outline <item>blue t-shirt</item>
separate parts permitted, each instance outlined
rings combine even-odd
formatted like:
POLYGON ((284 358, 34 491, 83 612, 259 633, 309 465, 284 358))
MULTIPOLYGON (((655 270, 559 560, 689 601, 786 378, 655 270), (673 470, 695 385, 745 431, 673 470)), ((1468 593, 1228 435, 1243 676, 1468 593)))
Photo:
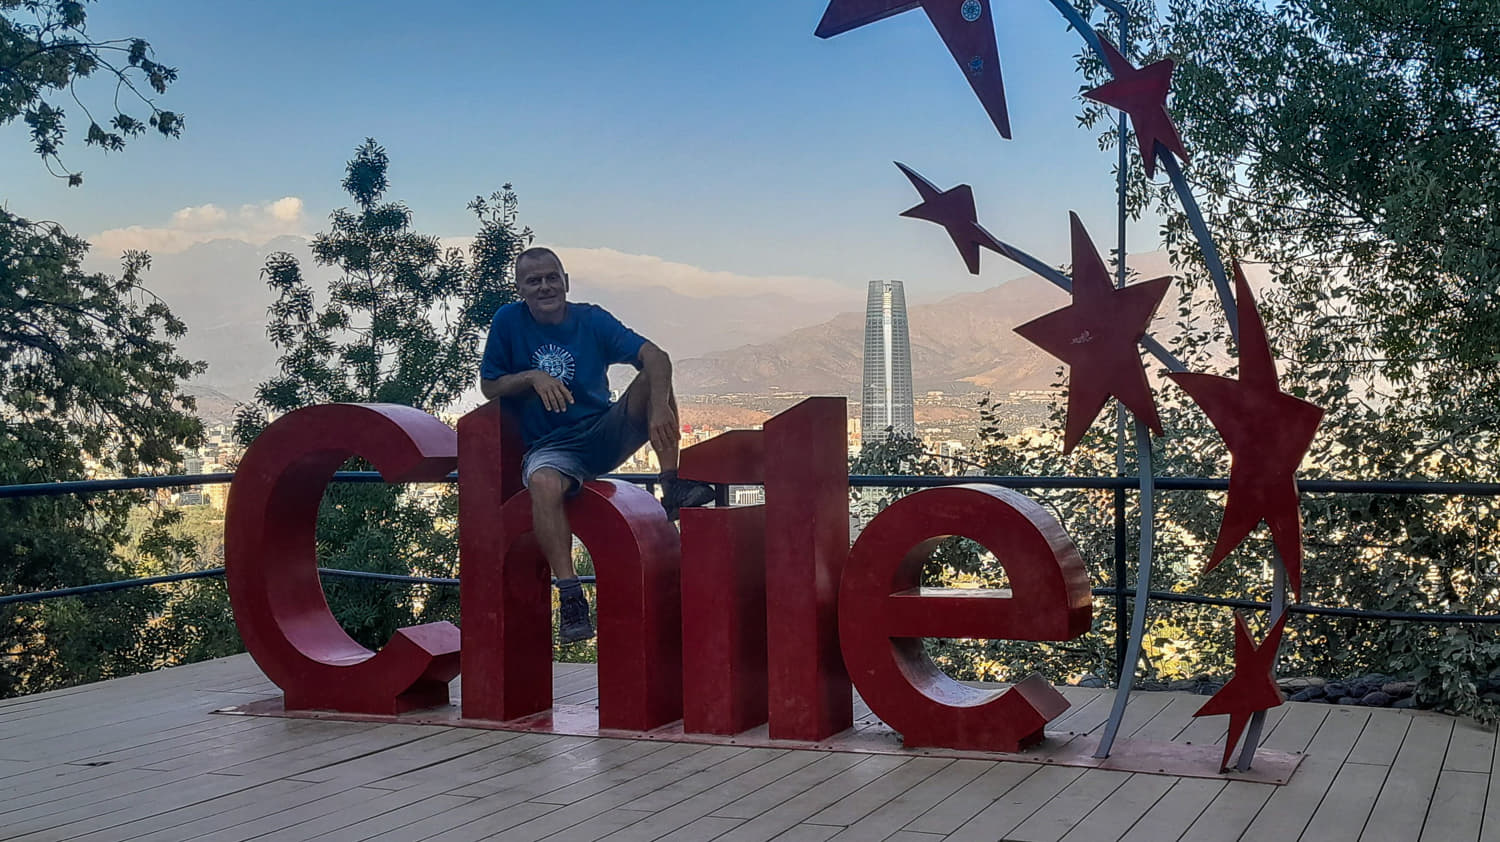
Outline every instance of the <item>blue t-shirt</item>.
POLYGON ((502 306, 493 317, 481 366, 481 378, 488 380, 537 368, 557 378, 571 391, 574 401, 563 413, 549 412, 533 390, 506 401, 520 416, 524 440, 528 446, 557 430, 590 420, 605 412, 610 406, 607 370, 611 364, 632 364, 639 368, 638 355, 645 339, 624 325, 604 308, 582 302, 568 302, 564 321, 555 325, 537 323, 523 301, 502 306))

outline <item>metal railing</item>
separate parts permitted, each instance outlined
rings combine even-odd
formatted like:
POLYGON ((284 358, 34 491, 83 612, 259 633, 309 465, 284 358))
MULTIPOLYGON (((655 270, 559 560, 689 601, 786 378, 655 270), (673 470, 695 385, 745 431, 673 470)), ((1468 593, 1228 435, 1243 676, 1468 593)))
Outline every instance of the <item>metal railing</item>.
MULTIPOLYGON (((1113 597, 1116 629, 1127 627, 1127 605, 1136 595, 1124 587, 1126 565, 1119 533, 1124 521, 1124 495, 1139 488, 1139 478, 1129 476, 1097 477, 953 476, 850 475, 850 488, 928 488, 967 483, 983 483, 1021 490, 1113 490, 1116 530, 1115 584, 1092 589, 1095 596, 1113 597)), ((218 473, 8 485, 0 486, 0 499, 170 488, 182 488, 232 482, 233 473, 218 473)), ((1297 483, 1301 493, 1391 495, 1500 496, 1500 483, 1413 481, 1304 480, 1297 483)), ((1287 607, 1292 613, 1343 618, 1445 624, 1500 624, 1500 615, 1376 610, 1296 603, 1287 607)), ((20 594, 0 595, 0 606, 156 585, 192 579, 222 576, 225 570, 217 568, 20 594)), ((1153 601, 1258 610, 1269 610, 1269 602, 1153 590, 1147 597, 1153 601)), ((319 568, 320 573, 331 577, 438 586, 456 586, 458 578, 423 577, 328 568, 319 568)), ((1226 491, 1228 479, 1156 477, 1155 488, 1162 491, 1226 491)), ((334 481, 360 483, 384 482, 378 471, 345 471, 334 474, 334 481)), ((608 476, 652 488, 660 481, 656 474, 623 473, 608 476)), ((457 473, 450 473, 443 482, 457 482, 457 473)), ((1124 656, 1117 651, 1117 663, 1124 656)))

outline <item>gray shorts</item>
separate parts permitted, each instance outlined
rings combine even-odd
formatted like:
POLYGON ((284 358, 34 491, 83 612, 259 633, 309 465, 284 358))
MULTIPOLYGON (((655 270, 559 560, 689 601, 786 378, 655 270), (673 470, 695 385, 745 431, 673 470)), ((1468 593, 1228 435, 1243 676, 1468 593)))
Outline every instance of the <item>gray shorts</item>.
POLYGON ((535 443, 525 454, 522 465, 523 482, 528 485, 532 474, 540 468, 550 468, 574 480, 569 494, 576 494, 583 483, 613 471, 648 441, 649 433, 645 421, 631 420, 623 398, 596 418, 554 432, 535 443))

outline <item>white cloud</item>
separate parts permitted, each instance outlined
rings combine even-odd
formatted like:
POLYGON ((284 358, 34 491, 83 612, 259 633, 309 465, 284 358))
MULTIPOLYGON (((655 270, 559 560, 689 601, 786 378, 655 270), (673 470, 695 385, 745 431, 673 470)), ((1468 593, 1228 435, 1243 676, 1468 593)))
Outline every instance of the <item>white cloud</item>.
POLYGON ((260 245, 280 235, 305 235, 304 201, 294 195, 265 202, 241 205, 237 210, 227 210, 211 203, 183 208, 173 213, 166 225, 160 227, 134 226, 106 230, 90 238, 95 251, 115 256, 128 249, 142 249, 159 254, 180 252, 196 244, 218 239, 233 239, 260 245))
MULTIPOLYGON (((581 300, 588 299, 588 289, 627 290, 649 287, 661 287, 682 295, 699 299, 773 294, 813 304, 847 306, 863 306, 865 292, 825 278, 775 275, 762 276, 707 269, 650 255, 632 254, 608 248, 577 248, 549 246, 560 256, 581 300)), ((445 247, 468 249, 473 237, 451 237, 440 240, 445 247)))

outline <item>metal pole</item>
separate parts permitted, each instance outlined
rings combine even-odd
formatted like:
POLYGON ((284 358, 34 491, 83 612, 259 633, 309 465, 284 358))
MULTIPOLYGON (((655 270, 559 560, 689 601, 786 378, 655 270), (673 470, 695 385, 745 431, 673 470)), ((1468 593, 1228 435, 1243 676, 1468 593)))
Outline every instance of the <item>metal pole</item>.
MULTIPOLYGON (((1115 620, 1116 687, 1124 682, 1126 668, 1125 657, 1128 646, 1128 639, 1125 627, 1127 574, 1126 558, 1127 544, 1124 488, 1118 488, 1114 492, 1115 534, 1115 620)), ((1127 280, 1126 247, 1128 168, 1128 157, 1126 145, 1128 130, 1128 115, 1121 110, 1118 120, 1117 138, 1118 152, 1117 175, 1117 288, 1124 288, 1127 280)), ((1125 440, 1127 433, 1127 411, 1123 404, 1116 401, 1116 476, 1124 476, 1126 467, 1125 440)), ((1128 17, 1121 6, 1115 9, 1119 23, 1119 48, 1123 54, 1128 55, 1129 49, 1128 17)))
POLYGON ((1133 683, 1136 665, 1139 660, 1149 602, 1154 538, 1154 478, 1152 474, 1152 455, 1149 429, 1138 419, 1135 426, 1141 478, 1141 528, 1135 598, 1130 636, 1124 665, 1109 719, 1093 757, 1098 758, 1108 757, 1124 714, 1133 683))

